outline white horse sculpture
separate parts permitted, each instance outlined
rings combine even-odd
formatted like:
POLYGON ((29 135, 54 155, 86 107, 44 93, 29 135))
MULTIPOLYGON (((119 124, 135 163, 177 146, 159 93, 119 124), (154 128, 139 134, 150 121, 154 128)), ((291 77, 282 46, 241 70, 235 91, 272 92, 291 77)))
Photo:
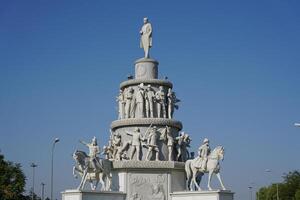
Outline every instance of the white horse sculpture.
POLYGON ((76 150, 73 154, 73 157, 76 162, 76 164, 73 168, 73 174, 77 179, 77 177, 76 173, 82 177, 80 184, 78 187, 78 191, 79 190, 83 189, 87 180, 90 182, 91 188, 92 190, 96 190, 97 187, 100 180, 101 186, 101 191, 110 191, 111 189, 111 178, 112 180, 111 173, 111 163, 109 160, 105 160, 99 159, 99 161, 96 166, 96 170, 91 166, 89 157, 85 152, 76 150), (95 180, 95 184, 93 183, 95 180))
POLYGON ((197 158, 196 158, 192 160, 187 160, 185 164, 185 169, 187 177, 187 181, 186 183, 187 189, 194 190, 193 183, 199 191, 200 189, 201 191, 200 184, 203 174, 208 173, 208 185, 207 185, 209 190, 213 190, 212 189, 210 185, 212 175, 214 172, 217 176, 223 190, 227 190, 226 189, 221 179, 220 170, 219 160, 223 160, 224 158, 224 149, 222 146, 218 146, 212 151, 208 157, 206 170, 203 171, 203 170, 198 167, 195 166, 196 162, 197 162, 197 158), (197 179, 198 181, 200 183, 197 183, 197 179))

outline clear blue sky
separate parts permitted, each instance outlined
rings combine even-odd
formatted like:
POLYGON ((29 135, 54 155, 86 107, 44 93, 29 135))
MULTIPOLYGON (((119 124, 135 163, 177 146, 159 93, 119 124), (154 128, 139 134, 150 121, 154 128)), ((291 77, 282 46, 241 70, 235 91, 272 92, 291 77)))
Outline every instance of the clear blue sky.
POLYGON ((50 197, 50 157, 51 143, 54 137, 59 137, 61 141, 57 146, 55 154, 55 197, 60 198, 60 191, 77 186, 78 182, 74 180, 71 174, 73 162, 71 154, 76 148, 86 149, 78 143, 79 139, 89 140, 94 135, 98 137, 102 146, 107 143, 110 123, 117 118, 115 98, 118 92, 119 83, 126 79, 127 74, 133 73, 133 61, 144 54, 139 47, 139 30, 144 16, 148 16, 153 25, 154 30, 152 56, 160 62, 160 76, 167 75, 174 84, 174 89, 182 102, 175 118, 183 122, 184 128, 192 137, 192 150, 197 149, 202 139, 207 136, 211 141, 211 146, 222 145, 226 148, 225 160, 222 164, 222 172, 225 184, 236 193, 236 199, 249 199, 248 187, 251 183, 255 188, 281 180, 281 175, 291 170, 300 169, 299 151, 300 129, 293 126, 294 122, 300 121, 300 2, 295 0, 285 1, 272 0, 246 1, 101 1, 94 0, 88 1, 27 1, 2 0, 0 4, 0 150, 10 160, 21 163, 28 179, 27 189, 31 188, 31 175, 30 162, 37 162, 36 190, 39 194, 41 181, 46 183, 46 194, 50 197), (271 175, 264 172, 267 168, 272 170, 271 175))

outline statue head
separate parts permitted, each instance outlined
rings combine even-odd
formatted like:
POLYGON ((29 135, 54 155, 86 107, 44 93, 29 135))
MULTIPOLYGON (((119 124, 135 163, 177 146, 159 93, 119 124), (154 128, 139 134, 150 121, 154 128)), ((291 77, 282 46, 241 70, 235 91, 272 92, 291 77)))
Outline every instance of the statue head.
POLYGON ((148 18, 146 17, 145 16, 143 20, 144 24, 148 23, 148 18))
POLYGON ((151 89, 151 85, 149 83, 147 86, 147 90, 150 91, 151 89))
POLYGON ((206 137, 203 141, 203 144, 208 144, 209 142, 209 141, 206 137))
POLYGON ((144 85, 143 83, 140 83, 138 86, 139 89, 143 89, 144 85))
POLYGON ((134 130, 136 132, 140 132, 140 130, 137 126, 134 130))
POLYGON ((163 90, 163 86, 159 86, 159 90, 162 91, 163 90))
POLYGON ((97 140, 95 136, 92 138, 92 145, 96 146, 97 144, 97 140))

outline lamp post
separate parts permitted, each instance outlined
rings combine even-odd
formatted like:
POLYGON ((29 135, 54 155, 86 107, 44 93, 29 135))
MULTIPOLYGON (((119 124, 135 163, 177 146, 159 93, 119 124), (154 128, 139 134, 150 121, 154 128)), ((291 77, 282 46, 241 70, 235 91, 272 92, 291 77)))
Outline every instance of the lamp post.
POLYGON ((53 167, 54 153, 55 144, 59 142, 59 138, 55 138, 53 142, 51 154, 51 200, 53 200, 53 167))
POLYGON ((32 167, 33 171, 32 184, 32 200, 34 200, 34 192, 35 178, 35 168, 38 166, 34 163, 32 163, 31 162, 30 167, 32 167))
POLYGON ((252 186, 248 186, 250 198, 250 200, 252 200, 252 189, 253 187, 252 186))
POLYGON ((45 183, 42 182, 41 184, 42 188, 41 200, 44 200, 44 189, 45 183))
MULTIPOLYGON (((279 200, 279 194, 278 183, 276 183, 276 192, 277 200, 279 200)), ((273 172, 269 169, 266 169, 265 172, 269 173, 273 172)))
POLYGON ((300 127, 300 123, 294 123, 294 126, 299 127, 300 127))

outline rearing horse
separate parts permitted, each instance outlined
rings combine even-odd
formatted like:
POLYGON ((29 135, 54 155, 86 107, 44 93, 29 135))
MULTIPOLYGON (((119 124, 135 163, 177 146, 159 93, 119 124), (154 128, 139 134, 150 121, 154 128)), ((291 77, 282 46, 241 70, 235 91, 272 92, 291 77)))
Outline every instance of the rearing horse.
POLYGON ((211 153, 208 157, 206 170, 203 171, 203 170, 196 166, 196 163, 198 158, 196 158, 192 160, 187 160, 185 164, 185 169, 187 177, 187 181, 186 183, 187 189, 193 190, 193 183, 199 191, 200 189, 201 191, 200 184, 203 175, 208 172, 208 185, 207 185, 209 190, 213 190, 212 189, 210 185, 211 179, 213 173, 216 174, 223 190, 226 190, 221 179, 220 172, 220 167, 219 160, 223 160, 224 158, 224 148, 221 146, 217 146, 211 153), (199 183, 196 183, 198 179, 199 183))
POLYGON ((104 191, 109 191, 111 188, 111 178, 112 180, 111 173, 111 163, 109 160, 105 160, 99 159, 99 161, 96 166, 95 170, 90 163, 90 159, 88 155, 85 152, 76 150, 73 154, 73 157, 76 162, 76 164, 73 168, 73 173, 74 177, 76 172, 82 177, 79 187, 78 185, 78 190, 79 190, 83 189, 87 180, 91 183, 91 187, 93 191, 94 190, 96 189, 99 182, 100 180, 101 186, 101 190, 104 191), (94 185, 92 184, 95 179, 96 183, 94 185))

